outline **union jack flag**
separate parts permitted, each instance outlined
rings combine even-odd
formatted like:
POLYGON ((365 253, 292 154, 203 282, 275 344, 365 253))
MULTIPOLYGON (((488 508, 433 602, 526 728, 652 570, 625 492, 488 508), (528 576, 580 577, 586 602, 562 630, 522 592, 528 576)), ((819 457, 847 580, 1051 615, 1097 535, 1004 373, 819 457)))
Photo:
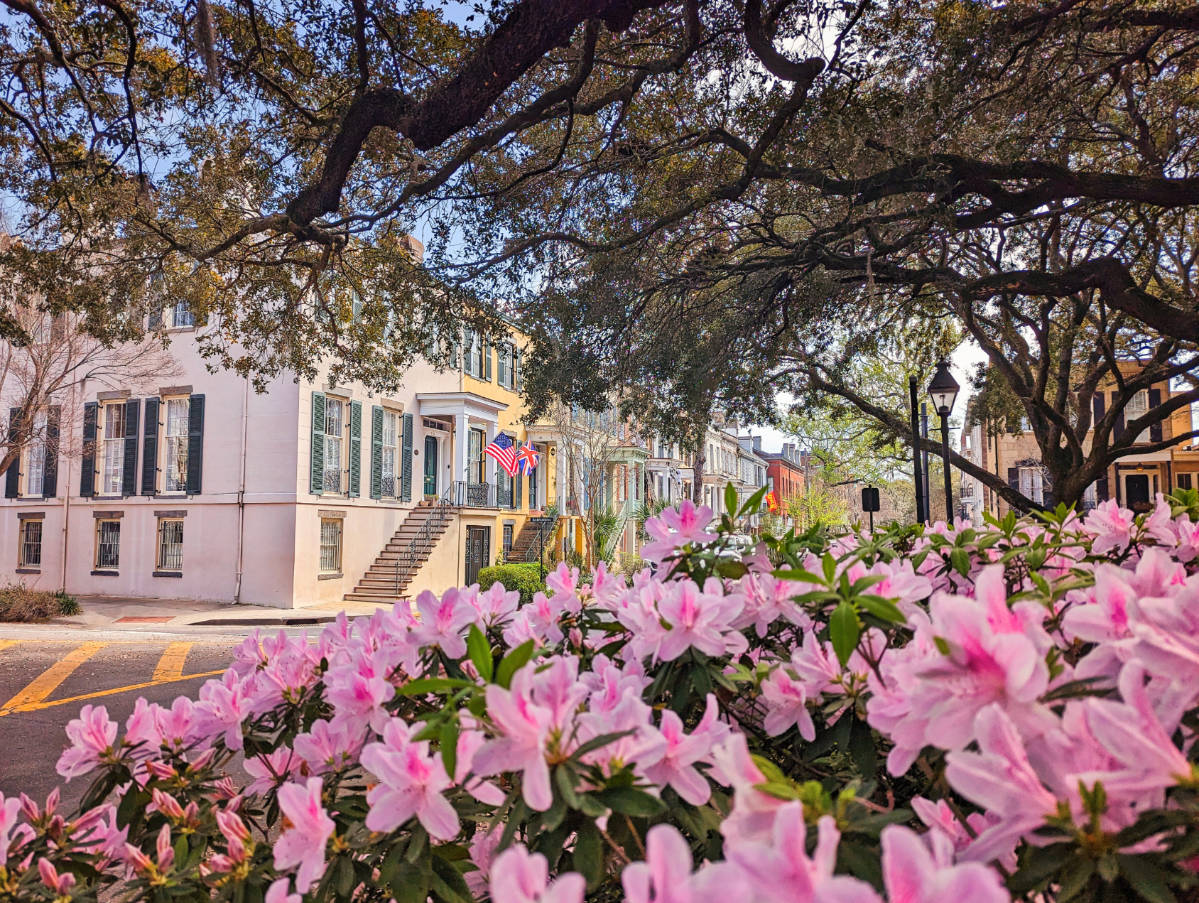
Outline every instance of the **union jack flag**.
POLYGON ((499 465, 508 476, 515 476, 517 472, 517 458, 513 438, 504 433, 499 433, 494 440, 484 448, 484 453, 496 460, 499 465))
POLYGON ((517 461, 518 469, 521 475, 531 475, 538 465, 540 454, 530 442, 521 448, 517 455, 517 461))

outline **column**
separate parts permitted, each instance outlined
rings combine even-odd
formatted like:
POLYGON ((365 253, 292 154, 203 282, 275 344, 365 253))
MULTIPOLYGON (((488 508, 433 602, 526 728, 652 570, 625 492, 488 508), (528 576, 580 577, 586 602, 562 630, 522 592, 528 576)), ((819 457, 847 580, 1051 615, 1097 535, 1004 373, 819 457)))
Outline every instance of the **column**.
POLYGON ((469 478, 467 474, 468 464, 468 424, 465 412, 461 412, 454 415, 453 458, 453 481, 465 481, 469 478))

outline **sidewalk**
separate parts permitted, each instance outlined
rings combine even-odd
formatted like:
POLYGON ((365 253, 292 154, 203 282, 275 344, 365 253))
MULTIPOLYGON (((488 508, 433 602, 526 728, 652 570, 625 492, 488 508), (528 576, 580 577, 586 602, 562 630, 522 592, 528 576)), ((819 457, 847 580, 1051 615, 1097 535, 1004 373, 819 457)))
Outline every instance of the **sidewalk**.
POLYGON ((97 630, 110 629, 160 631, 184 627, 220 627, 295 626, 319 625, 331 621, 343 610, 350 616, 369 616, 379 609, 375 604, 356 602, 328 603, 297 609, 279 609, 261 606, 180 600, 134 600, 106 597, 81 596, 77 599, 82 610, 79 615, 54 619, 51 623, 39 626, 58 625, 97 630))

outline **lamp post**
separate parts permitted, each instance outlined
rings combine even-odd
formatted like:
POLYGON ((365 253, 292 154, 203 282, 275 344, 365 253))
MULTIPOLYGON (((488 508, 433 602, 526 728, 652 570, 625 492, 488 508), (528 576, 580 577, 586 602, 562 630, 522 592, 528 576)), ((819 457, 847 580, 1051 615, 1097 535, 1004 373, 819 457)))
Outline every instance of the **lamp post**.
POLYGON ((942 358, 929 386, 929 393, 941 420, 942 442, 942 451, 946 500, 947 523, 953 524, 953 506, 949 456, 949 437, 948 418, 960 387, 951 374, 947 361, 942 358))

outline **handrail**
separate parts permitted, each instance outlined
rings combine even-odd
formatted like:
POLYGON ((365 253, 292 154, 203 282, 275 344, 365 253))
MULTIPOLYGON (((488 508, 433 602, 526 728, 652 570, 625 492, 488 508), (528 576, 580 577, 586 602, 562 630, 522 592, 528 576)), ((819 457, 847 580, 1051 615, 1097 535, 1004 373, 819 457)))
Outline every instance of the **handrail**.
POLYGON ((452 482, 434 505, 421 530, 412 540, 404 555, 396 559, 395 576, 395 592, 398 600, 400 594, 402 578, 401 573, 402 567, 411 576, 415 569, 416 561, 419 555, 431 548, 435 541, 433 533, 435 529, 440 533, 441 528, 451 519, 453 510, 452 496, 454 485, 452 482))

